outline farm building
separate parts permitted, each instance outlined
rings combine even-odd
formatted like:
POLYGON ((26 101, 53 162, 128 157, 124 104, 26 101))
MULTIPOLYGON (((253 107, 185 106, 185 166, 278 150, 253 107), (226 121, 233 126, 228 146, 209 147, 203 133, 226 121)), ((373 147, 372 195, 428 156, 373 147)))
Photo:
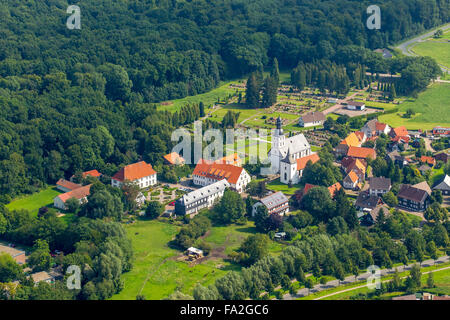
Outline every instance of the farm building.
POLYGON ((365 109, 365 103, 363 102, 352 101, 348 101, 347 105, 347 109, 352 110, 361 110, 361 111, 365 109))

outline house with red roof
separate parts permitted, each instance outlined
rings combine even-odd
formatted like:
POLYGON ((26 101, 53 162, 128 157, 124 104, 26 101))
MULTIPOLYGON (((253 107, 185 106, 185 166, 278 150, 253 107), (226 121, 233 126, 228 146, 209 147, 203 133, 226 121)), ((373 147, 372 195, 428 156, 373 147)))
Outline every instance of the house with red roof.
POLYGON ((428 156, 421 156, 420 161, 420 163, 424 163, 429 165, 433 168, 436 163, 436 162, 435 158, 428 156))
POLYGON ((367 159, 369 156, 372 160, 376 159, 376 152, 375 150, 371 148, 359 147, 349 147, 347 154, 348 157, 352 157, 358 159, 367 159))
MULTIPOLYGON (((299 203, 303 197, 304 196, 313 188, 319 186, 307 183, 306 183, 302 191, 296 193, 294 196, 299 203)), ((327 188, 330 193, 330 197, 333 198, 336 192, 340 190, 342 187, 342 185, 338 182, 336 182, 336 183, 327 188)))
POLYGON ((361 187, 361 183, 358 175, 353 170, 349 172, 349 173, 343 180, 343 184, 344 188, 348 189, 355 190, 361 187))
POLYGON ((66 204, 67 200, 73 198, 77 199, 80 203, 81 204, 83 204, 87 202, 87 197, 88 197, 90 193, 90 189, 91 185, 81 186, 79 184, 79 187, 72 190, 63 194, 61 194, 54 198, 54 207, 59 208, 57 209, 65 210, 67 209, 66 204))
POLYGON ((112 187, 121 187, 125 181, 129 181, 136 184, 141 188, 146 188, 157 184, 157 172, 152 168, 151 164, 147 164, 144 160, 140 162, 136 163, 125 166, 114 175, 111 180, 112 187))
POLYGON ((80 186, 82 185, 71 182, 62 178, 57 181, 56 186, 57 189, 63 192, 69 192, 76 189, 82 187, 80 186))
MULTIPOLYGON (((89 176, 96 178, 99 178, 103 175, 97 170, 89 170, 91 171, 86 171, 81 174, 83 179, 87 178, 89 176)), ((71 182, 73 182, 75 175, 72 175, 70 179, 71 182)))
POLYGON ((173 152, 164 156, 163 157, 165 163, 171 165, 184 165, 185 163, 185 159, 182 157, 176 152, 173 152))
POLYGON ((234 165, 214 162, 206 161, 201 159, 196 166, 192 174, 193 178, 193 184, 201 186, 206 186, 221 180, 226 179, 230 185, 235 190, 240 193, 244 191, 246 186, 251 180, 250 175, 243 168, 234 165))

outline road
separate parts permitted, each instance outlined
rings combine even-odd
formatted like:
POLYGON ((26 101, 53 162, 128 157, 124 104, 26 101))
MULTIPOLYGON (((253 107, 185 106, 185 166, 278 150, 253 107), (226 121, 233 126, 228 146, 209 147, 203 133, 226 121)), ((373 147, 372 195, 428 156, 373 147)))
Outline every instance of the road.
MULTIPOLYGON (((450 23, 443 26, 433 29, 433 30, 402 43, 400 45, 396 46, 396 48, 401 50, 403 54, 407 55, 408 56, 418 56, 412 51, 412 47, 417 43, 422 42, 426 39, 432 36, 439 29, 445 31, 450 28, 450 23)), ((450 73, 450 69, 444 66, 440 65, 442 70, 445 72, 450 73)))
MULTIPOLYGON (((360 281, 367 280, 371 275, 371 273, 367 272, 359 275, 355 278, 355 276, 350 276, 346 277, 343 281, 335 280, 330 281, 325 284, 318 284, 309 290, 305 288, 298 290, 296 295, 286 294, 283 296, 283 300, 291 300, 309 295, 311 293, 315 293, 329 289, 339 287, 337 286, 353 283, 360 281)), ((382 277, 395 273, 395 269, 401 272, 411 269, 414 264, 405 265, 396 267, 391 269, 381 269, 380 272, 382 277)), ((450 261, 450 256, 443 256, 435 260, 431 259, 422 262, 421 266, 430 266, 443 263, 450 261)), ((330 296, 344 292, 354 290, 366 286, 365 282, 363 285, 347 289, 342 290, 328 295, 317 298, 317 300, 330 296)))

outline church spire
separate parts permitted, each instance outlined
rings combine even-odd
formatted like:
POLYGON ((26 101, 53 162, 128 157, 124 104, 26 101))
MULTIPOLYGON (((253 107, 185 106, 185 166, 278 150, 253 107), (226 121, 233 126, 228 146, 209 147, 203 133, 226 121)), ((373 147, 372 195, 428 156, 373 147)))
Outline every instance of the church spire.
POLYGON ((279 116, 276 121, 276 126, 278 135, 283 135, 282 122, 282 120, 280 116, 279 116))

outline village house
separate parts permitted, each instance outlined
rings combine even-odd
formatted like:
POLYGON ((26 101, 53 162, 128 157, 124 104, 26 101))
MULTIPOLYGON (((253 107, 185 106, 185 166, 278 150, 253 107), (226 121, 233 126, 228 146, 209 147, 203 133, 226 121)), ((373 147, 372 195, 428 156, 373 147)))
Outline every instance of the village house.
POLYGON ((377 159, 376 158, 376 152, 374 149, 362 147, 349 147, 347 154, 348 157, 352 157, 358 159, 365 159, 370 158, 373 160, 377 159))
POLYGON ((433 133, 433 135, 446 136, 450 136, 450 127, 445 127, 437 126, 439 127, 434 127, 432 131, 433 133))
POLYGON ((391 187, 391 180, 390 178, 380 177, 371 177, 369 180, 369 194, 372 195, 380 196, 390 191, 391 187))
POLYGON ((448 162, 449 154, 445 152, 441 152, 443 153, 439 153, 434 156, 434 157, 436 161, 437 163, 437 161, 441 161, 445 163, 447 163, 448 162))
POLYGON ((385 215, 389 215, 389 209, 387 205, 383 204, 379 204, 372 210, 366 214, 363 214, 363 215, 360 220, 361 220, 361 225, 370 226, 376 223, 376 222, 381 211, 382 209, 385 215))
POLYGON ((164 162, 165 164, 172 165, 184 165, 185 163, 185 159, 175 152, 173 152, 164 156, 163 155, 164 162))
POLYGON ((68 192, 76 189, 81 187, 81 185, 79 184, 74 183, 70 181, 66 180, 62 178, 57 181, 56 186, 57 189, 63 192, 68 192))
POLYGON ((442 193, 442 195, 450 195, 450 177, 449 175, 445 175, 445 177, 434 187, 432 188, 435 190, 440 190, 442 193))
POLYGON ((247 185, 251 180, 251 178, 247 171, 241 167, 236 166, 228 164, 222 164, 208 161, 201 159, 196 166, 192 174, 193 178, 193 182, 195 185, 206 186, 221 180, 226 179, 230 184, 231 188, 235 190, 240 193, 244 191, 247 185))
POLYGON ((389 132, 389 136, 391 137, 394 142, 396 137, 398 139, 407 137, 409 143, 409 134, 406 128, 407 127, 401 126, 400 127, 394 128, 389 132))
POLYGON ((362 211, 370 211, 376 208, 378 205, 383 204, 381 197, 374 195, 370 195, 368 191, 363 191, 359 193, 357 198, 355 204, 356 209, 362 211))
POLYGON ((27 257, 25 251, 19 250, 15 248, 8 246, 0 244, 0 254, 8 254, 20 265, 22 265, 26 263, 27 257))
POLYGON ((361 182, 357 174, 353 170, 348 173, 348 174, 343 180, 343 184, 344 188, 353 190, 357 190, 361 188, 362 186, 361 182))
POLYGON ((341 142, 336 148, 336 154, 339 155, 346 155, 350 147, 360 147, 365 139, 365 134, 359 131, 360 132, 353 132, 351 133, 344 139, 341 142))
POLYGON ((49 273, 45 271, 41 271, 41 272, 34 273, 31 275, 31 279, 32 279, 35 285, 36 285, 40 282, 45 282, 51 284, 55 282, 55 277, 49 273))
POLYGON ((319 161, 320 159, 319 155, 316 153, 311 154, 305 157, 295 159, 288 151, 286 158, 282 160, 281 164, 280 173, 280 182, 287 184, 291 183, 296 184, 298 183, 303 174, 303 171, 308 163, 310 162, 313 164, 319 161))
POLYGON ((402 157, 398 151, 392 151, 386 155, 386 159, 389 158, 394 164, 399 166, 401 170, 404 166, 405 166, 409 164, 409 162, 407 158, 403 156, 402 157))
POLYGON ((416 211, 423 211, 427 208, 429 201, 429 196, 428 192, 420 188, 419 188, 406 184, 401 185, 401 186, 397 196, 398 198, 398 203, 399 207, 404 208, 407 210, 416 211))
POLYGON ((325 115, 321 112, 310 112, 300 117, 299 122, 299 126, 302 127, 307 127, 323 125, 326 119, 325 115))
MULTIPOLYGON (((81 175, 83 179, 87 178, 88 176, 93 177, 99 179, 102 175, 99 171, 94 169, 95 170, 85 171, 84 173, 83 171, 81 175)), ((72 175, 70 179, 71 182, 73 182, 75 175, 72 175)))
POLYGON ((354 174, 357 174, 359 179, 361 183, 365 181, 365 178, 367 163, 366 161, 362 159, 358 159, 351 157, 344 157, 341 161, 341 169, 343 170, 345 175, 347 175, 352 171, 356 173, 354 174))
POLYGON ((66 201, 72 198, 78 199, 77 200, 79 201, 80 205, 88 202, 87 198, 90 194, 90 189, 91 185, 87 185, 85 186, 80 186, 77 188, 71 191, 59 195, 54 198, 54 207, 55 207, 61 210, 67 210, 66 201))
POLYGON ((197 214, 201 209, 208 208, 212 207, 216 201, 223 197, 225 189, 230 188, 230 183, 225 179, 223 179, 214 183, 184 195, 179 199, 175 203, 175 213, 178 215, 187 215, 191 216, 197 214))
POLYGON ((289 211, 289 201, 287 197, 280 191, 269 195, 263 198, 252 206, 252 216, 256 215, 258 207, 263 205, 267 208, 269 215, 276 214, 280 216, 286 215, 289 211))
POLYGON ((383 48, 384 49, 378 49, 374 50, 374 52, 379 53, 381 53, 383 58, 385 59, 389 59, 393 58, 393 56, 391 52, 387 49, 383 48))
POLYGON ((114 187, 121 187, 124 182, 127 181, 134 183, 141 188, 146 188, 157 184, 157 175, 156 171, 152 168, 151 164, 147 164, 144 160, 140 162, 136 163, 125 166, 114 175, 111 180, 111 185, 114 187))
POLYGON ((352 101, 348 101, 347 104, 347 109, 352 110, 361 110, 361 111, 365 109, 365 103, 363 102, 352 101))
POLYGON ((424 164, 428 164, 431 168, 435 166, 436 162, 435 158, 427 156, 421 156, 420 160, 419 161, 419 162, 424 164))
MULTIPOLYGON (((317 187, 319 186, 307 183, 306 183, 302 191, 296 192, 294 196, 297 202, 301 202, 301 200, 309 191, 310 190, 315 187, 317 187)), ((330 198, 334 198, 335 193, 341 189, 342 187, 342 185, 338 182, 334 184, 327 188, 330 194, 330 198)))

